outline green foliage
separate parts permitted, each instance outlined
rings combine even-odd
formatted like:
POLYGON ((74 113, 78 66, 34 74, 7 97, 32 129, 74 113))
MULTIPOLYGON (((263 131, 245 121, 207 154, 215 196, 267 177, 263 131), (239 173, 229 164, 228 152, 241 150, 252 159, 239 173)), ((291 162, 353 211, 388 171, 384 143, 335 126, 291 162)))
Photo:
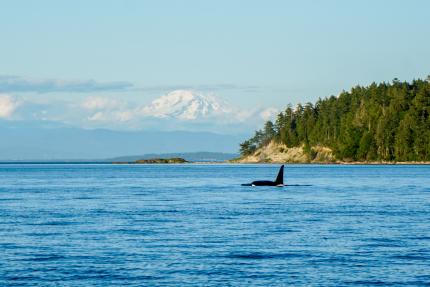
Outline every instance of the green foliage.
POLYGON ((425 80, 415 80, 410 83, 404 82, 394 79, 392 83, 373 83, 366 87, 356 86, 348 92, 344 91, 337 97, 332 96, 318 101, 314 104, 310 103, 303 105, 299 104, 294 110, 290 104, 277 117, 275 123, 267 122, 262 130, 257 131, 253 137, 241 144, 241 155, 248 155, 273 140, 283 143, 290 147, 303 145, 306 152, 311 156, 312 146, 321 145, 329 147, 333 150, 338 159, 345 160, 371 161, 375 160, 392 161, 430 161, 430 76, 425 80))
POLYGON ((254 153, 257 148, 255 144, 253 144, 251 140, 246 140, 246 141, 240 144, 240 151, 241 155, 249 155, 254 153))

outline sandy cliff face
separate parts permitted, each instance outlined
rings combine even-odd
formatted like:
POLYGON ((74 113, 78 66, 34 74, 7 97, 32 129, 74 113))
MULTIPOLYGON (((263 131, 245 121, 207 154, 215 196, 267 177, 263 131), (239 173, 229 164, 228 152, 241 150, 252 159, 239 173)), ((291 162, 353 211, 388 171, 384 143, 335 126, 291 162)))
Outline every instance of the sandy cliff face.
POLYGON ((234 161, 234 162, 245 163, 259 163, 263 162, 284 163, 325 163, 334 162, 335 160, 332 150, 330 148, 319 146, 312 147, 310 155, 303 150, 303 146, 297 147, 287 147, 286 145, 272 141, 268 145, 261 148, 257 150, 251 155, 246 156, 234 161))

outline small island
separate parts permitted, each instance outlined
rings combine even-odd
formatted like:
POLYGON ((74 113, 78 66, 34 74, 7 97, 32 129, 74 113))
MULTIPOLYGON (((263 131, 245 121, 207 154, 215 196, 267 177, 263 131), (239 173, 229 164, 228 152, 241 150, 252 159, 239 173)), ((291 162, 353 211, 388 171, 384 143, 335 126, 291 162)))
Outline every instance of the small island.
POLYGON ((166 158, 168 159, 162 158, 154 158, 152 159, 142 159, 130 162, 112 162, 112 164, 177 164, 188 163, 190 162, 182 158, 166 158))

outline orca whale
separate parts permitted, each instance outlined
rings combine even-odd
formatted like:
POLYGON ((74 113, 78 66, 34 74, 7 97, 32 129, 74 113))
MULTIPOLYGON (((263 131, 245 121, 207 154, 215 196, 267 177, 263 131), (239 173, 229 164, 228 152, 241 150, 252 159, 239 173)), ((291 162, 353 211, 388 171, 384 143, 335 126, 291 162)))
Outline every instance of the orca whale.
POLYGON ((284 186, 283 181, 283 179, 284 165, 281 166, 275 181, 269 181, 265 180, 253 181, 252 183, 246 184, 242 184, 242 186, 277 186, 279 187, 284 186))

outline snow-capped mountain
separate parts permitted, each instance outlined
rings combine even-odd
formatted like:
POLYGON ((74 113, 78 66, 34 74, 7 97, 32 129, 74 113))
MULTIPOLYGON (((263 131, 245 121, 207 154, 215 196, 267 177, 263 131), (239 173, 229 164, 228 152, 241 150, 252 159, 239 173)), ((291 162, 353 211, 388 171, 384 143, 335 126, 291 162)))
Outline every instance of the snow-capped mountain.
MULTIPOLYGON (((82 126, 86 128, 108 128, 135 130, 159 130, 170 131, 177 130, 223 132, 237 132, 259 128, 266 120, 273 120, 278 112, 276 108, 257 107, 253 108, 239 108, 231 105, 214 95, 191 90, 176 90, 159 97, 147 104, 132 102, 113 97, 92 96, 84 99, 78 106, 78 112, 62 114, 69 116, 73 116, 76 122, 81 119, 82 126)), ((49 120, 49 114, 44 113, 36 119, 41 120, 41 116, 49 120)), ((56 118, 64 115, 52 115, 56 118)))
POLYGON ((231 114, 232 110, 226 103, 210 95, 204 95, 200 93, 188 90, 177 90, 171 92, 166 95, 156 99, 146 106, 142 107, 141 111, 143 115, 161 118, 171 118, 183 120, 193 120, 206 119, 231 114))

